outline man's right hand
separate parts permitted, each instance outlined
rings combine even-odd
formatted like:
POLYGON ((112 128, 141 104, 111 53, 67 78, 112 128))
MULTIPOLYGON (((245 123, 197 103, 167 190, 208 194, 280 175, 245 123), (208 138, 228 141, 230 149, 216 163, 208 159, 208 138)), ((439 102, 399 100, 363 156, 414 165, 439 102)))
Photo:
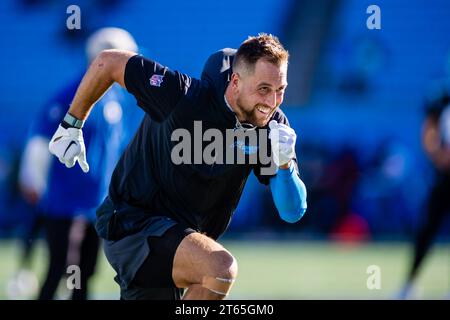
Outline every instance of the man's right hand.
POLYGON ((57 157, 61 163, 65 164, 68 169, 74 166, 77 160, 83 172, 87 173, 89 170, 89 166, 86 160, 86 153, 82 130, 77 128, 70 127, 66 129, 60 125, 57 130, 51 139, 49 143, 49 151, 57 157))

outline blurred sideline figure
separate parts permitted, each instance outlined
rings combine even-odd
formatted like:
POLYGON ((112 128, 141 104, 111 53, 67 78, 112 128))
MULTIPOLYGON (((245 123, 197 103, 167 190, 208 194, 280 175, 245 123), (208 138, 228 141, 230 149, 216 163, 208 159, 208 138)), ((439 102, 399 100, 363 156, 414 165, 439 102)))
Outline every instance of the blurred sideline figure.
POLYGON ((413 261, 408 272, 406 282, 399 294, 398 298, 403 299, 413 298, 416 293, 414 285, 421 266, 433 242, 450 210, 450 97, 447 90, 426 104, 426 115, 422 130, 422 137, 423 147, 435 170, 435 180, 427 201, 426 214, 415 237, 413 261))
MULTIPOLYGON (((55 128, 69 105, 81 80, 81 75, 47 103, 34 121, 22 159, 20 178, 21 189, 26 199, 35 204, 44 218, 44 227, 50 259, 45 280, 41 288, 38 298, 42 300, 53 299, 62 277, 74 274, 67 274, 67 266, 76 264, 80 269, 80 288, 72 289, 71 298, 75 300, 87 299, 88 289, 87 284, 95 269, 99 245, 99 239, 94 228, 95 210, 107 194, 110 176, 121 153, 131 137, 128 133, 135 132, 143 114, 138 108, 125 106, 132 102, 117 84, 112 86, 98 102, 91 115, 92 120, 82 128, 90 153, 88 157, 91 168, 89 174, 84 174, 80 168, 69 170, 48 152, 48 144, 55 128)), ((132 37, 127 31, 116 28, 102 28, 89 37, 86 47, 87 58, 89 63, 104 49, 120 49, 137 51, 137 45, 132 37)))

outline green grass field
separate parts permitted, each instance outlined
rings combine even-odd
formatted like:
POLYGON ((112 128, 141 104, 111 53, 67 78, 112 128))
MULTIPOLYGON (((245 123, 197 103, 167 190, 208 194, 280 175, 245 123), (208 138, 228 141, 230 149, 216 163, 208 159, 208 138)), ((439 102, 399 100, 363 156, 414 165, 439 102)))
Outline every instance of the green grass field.
MULTIPOLYGON (((239 275, 229 299, 391 299, 401 286, 405 275, 411 252, 410 244, 402 243, 377 243, 353 245, 345 245, 328 242, 290 241, 271 242, 254 240, 250 241, 226 240, 222 242, 237 258, 239 266, 239 275), (366 268, 371 265, 380 266, 381 276, 381 289, 369 290, 366 285, 369 275, 366 268)), ((440 244, 435 246, 425 262, 417 282, 419 299, 438 299, 449 298, 450 288, 450 244, 440 244)), ((119 299, 118 287, 113 280, 114 272, 109 266, 102 253, 95 278, 91 281, 92 299, 119 299)), ((17 243, 13 241, 1 241, 0 246, 0 299, 8 299, 6 290, 8 279, 13 275, 18 263, 18 254, 17 243)), ((47 254, 41 243, 33 254, 33 268, 40 279, 42 278, 47 254)))

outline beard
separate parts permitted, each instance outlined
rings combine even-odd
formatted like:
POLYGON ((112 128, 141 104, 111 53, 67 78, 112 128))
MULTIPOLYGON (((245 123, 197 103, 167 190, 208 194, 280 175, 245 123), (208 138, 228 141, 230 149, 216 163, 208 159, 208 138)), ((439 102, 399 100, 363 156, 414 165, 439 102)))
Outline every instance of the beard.
POLYGON ((275 112, 277 108, 271 108, 266 105, 262 104, 257 104, 251 107, 245 106, 245 104, 242 100, 238 98, 236 102, 241 113, 244 117, 246 122, 258 127, 263 127, 267 125, 272 116, 275 112), (266 114, 262 114, 257 108, 259 107, 268 108, 271 110, 266 114))

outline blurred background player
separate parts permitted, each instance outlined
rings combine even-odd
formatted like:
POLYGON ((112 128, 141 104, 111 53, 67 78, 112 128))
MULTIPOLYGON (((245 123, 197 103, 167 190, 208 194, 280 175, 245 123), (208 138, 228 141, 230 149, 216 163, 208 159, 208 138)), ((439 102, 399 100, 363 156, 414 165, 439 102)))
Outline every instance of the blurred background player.
POLYGON ((450 95, 446 89, 433 99, 427 102, 426 109, 426 115, 423 126, 422 137, 423 147, 426 154, 431 161, 435 172, 435 180, 430 192, 427 202, 426 213, 415 237, 413 259, 412 263, 408 272, 406 282, 399 295, 400 299, 412 298, 417 293, 414 287, 414 283, 435 238, 438 234, 443 223, 450 210, 450 95))
MULTIPOLYGON (((35 204, 44 217, 43 221, 49 254, 49 263, 45 280, 40 290, 38 299, 53 299, 60 280, 64 276, 68 265, 80 266, 81 288, 72 290, 72 299, 87 299, 88 288, 87 283, 94 272, 99 246, 99 239, 94 228, 95 209, 107 194, 107 189, 112 171, 121 152, 130 139, 129 133, 134 132, 143 114, 135 107, 128 108, 127 104, 131 103, 119 85, 113 85, 98 102, 91 115, 93 120, 83 127, 84 136, 91 152, 88 157, 91 168, 89 174, 85 174, 78 168, 68 170, 48 153, 48 143, 55 127, 69 105, 81 78, 81 74, 45 105, 32 127, 22 160, 20 178, 21 189, 26 199, 35 204)), ((89 64, 100 51, 107 49, 120 49, 138 51, 136 42, 127 31, 117 28, 103 28, 91 35, 87 41, 86 52, 89 64)), ((27 245, 24 252, 30 252, 27 245)))

